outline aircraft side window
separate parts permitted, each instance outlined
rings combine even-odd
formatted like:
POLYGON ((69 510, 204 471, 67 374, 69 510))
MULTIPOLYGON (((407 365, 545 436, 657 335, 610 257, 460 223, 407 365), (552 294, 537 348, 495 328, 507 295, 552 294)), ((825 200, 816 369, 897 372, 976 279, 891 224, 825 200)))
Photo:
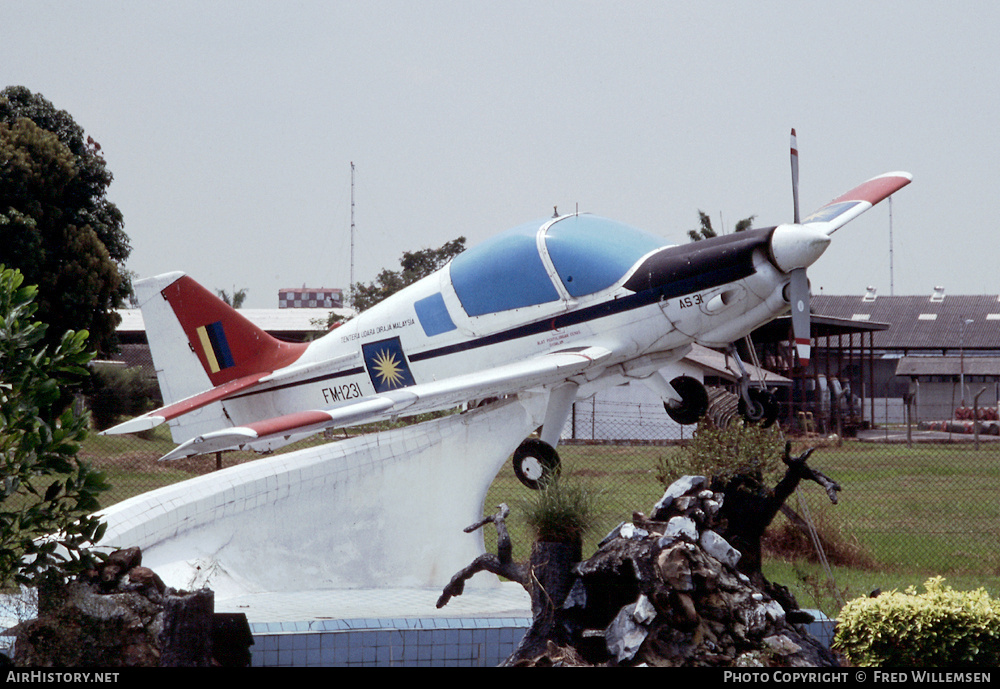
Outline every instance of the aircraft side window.
POLYGON ((559 297, 539 255, 535 238, 542 221, 524 225, 499 235, 460 254, 450 264, 451 282, 466 314, 473 317, 556 301, 559 297))
POLYGON ((429 337, 457 329, 447 310, 442 294, 439 292, 414 302, 414 308, 420 323, 425 333, 429 337))

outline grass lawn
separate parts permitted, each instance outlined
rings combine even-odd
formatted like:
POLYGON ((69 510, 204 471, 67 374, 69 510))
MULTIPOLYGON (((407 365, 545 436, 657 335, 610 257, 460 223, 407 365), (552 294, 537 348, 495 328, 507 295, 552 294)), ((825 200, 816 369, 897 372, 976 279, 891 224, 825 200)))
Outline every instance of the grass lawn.
MULTIPOLYGON (((838 597, 847 600, 880 589, 919 587, 929 577, 940 573, 956 589, 986 588, 993 596, 1000 594, 1000 447, 985 445, 977 452, 971 443, 921 446, 889 445, 846 441, 842 447, 821 447, 811 456, 810 465, 842 485, 838 504, 832 505, 819 485, 804 482, 798 490, 804 506, 793 497, 789 505, 798 512, 808 511, 821 534, 833 544, 828 559, 842 562, 832 568, 832 585, 807 544, 796 557, 765 555, 765 575, 791 588, 803 606, 820 608, 832 616, 839 608, 838 597)), ((633 510, 648 513, 663 491, 654 477, 657 456, 677 448, 644 446, 561 446, 563 473, 572 480, 586 481, 602 494, 602 519, 583 547, 585 555, 593 551, 598 541, 619 522, 629 520, 633 510)), ((527 558, 529 538, 516 518, 517 504, 526 494, 507 465, 492 484, 485 510, 491 513, 497 503, 506 501, 515 513, 510 528, 517 558, 527 558)), ((779 514, 771 529, 783 528, 788 521, 779 514)), ((493 534, 487 532, 487 545, 492 548, 493 534)))
MULTIPOLYGON (((845 441, 842 447, 821 447, 811 457, 810 464, 843 486, 838 505, 832 505, 818 485, 807 482, 798 489, 805 506, 792 499, 790 506, 801 514, 807 511, 830 546, 834 586, 844 600, 867 594, 870 590, 920 586, 930 575, 943 574, 950 585, 961 590, 983 587, 1000 596, 1000 446, 984 443, 978 452, 971 443, 913 446, 845 441)), ((584 542, 585 557, 594 551, 599 540, 620 522, 630 520, 633 511, 649 512, 664 490, 654 477, 657 458, 678 448, 656 446, 566 445, 559 447, 564 477, 591 487, 600 494, 598 525, 584 542)), ((115 489, 101 503, 109 504, 151 489, 215 470, 215 456, 160 463, 155 460, 174 447, 165 429, 159 429, 148 438, 90 436, 81 455, 106 472, 115 489)), ((804 607, 819 607, 833 616, 840 605, 821 567, 810 560, 808 546, 802 552, 764 558, 766 576, 791 588, 804 607)), ((519 504, 531 493, 516 480, 508 461, 491 485, 483 511, 491 514, 502 501, 511 507, 510 529, 516 559, 527 559, 531 539, 519 514, 519 504)), ((223 467, 257 459, 254 453, 224 453, 223 467)), ((488 549, 495 549, 495 532, 488 528, 484 534, 488 549)), ((286 451, 324 441, 317 439, 287 447, 286 451)), ((778 516, 771 530, 783 528, 784 517, 778 516)))

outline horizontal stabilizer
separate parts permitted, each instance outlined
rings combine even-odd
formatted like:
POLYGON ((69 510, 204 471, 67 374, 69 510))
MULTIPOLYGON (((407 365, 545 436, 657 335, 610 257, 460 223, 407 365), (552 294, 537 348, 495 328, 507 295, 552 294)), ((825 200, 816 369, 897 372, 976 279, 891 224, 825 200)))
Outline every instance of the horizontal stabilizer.
POLYGON ((811 225, 830 236, 838 229, 911 182, 912 174, 905 172, 891 172, 872 178, 830 202, 802 220, 802 225, 811 225))
POLYGON ((262 372, 240 378, 203 392, 165 406, 102 431, 100 435, 115 435, 139 432, 153 428, 165 422, 201 408, 215 402, 223 400, 256 384, 263 378, 269 375, 269 372, 262 372))

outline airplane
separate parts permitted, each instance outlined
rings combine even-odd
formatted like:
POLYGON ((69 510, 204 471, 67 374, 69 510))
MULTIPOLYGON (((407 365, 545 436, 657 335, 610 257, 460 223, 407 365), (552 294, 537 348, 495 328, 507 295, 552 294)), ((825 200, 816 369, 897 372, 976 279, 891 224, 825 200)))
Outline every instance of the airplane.
POLYGON ((556 445, 573 404, 611 386, 642 380, 662 398, 666 413, 679 424, 695 424, 708 410, 708 394, 700 380, 669 372, 696 344, 729 352, 739 366, 740 411, 748 421, 770 423, 778 412, 772 396, 753 386, 732 344, 762 325, 789 312, 800 366, 809 364, 809 286, 805 270, 823 254, 836 230, 912 181, 910 173, 892 172, 869 179, 800 220, 798 208, 798 157, 794 128, 791 137, 794 222, 677 245, 629 225, 594 215, 575 213, 525 223, 462 252, 438 271, 414 283, 312 342, 292 344, 270 336, 184 273, 170 273, 135 282, 165 406, 108 429, 105 434, 133 433, 168 423, 177 446, 163 460, 237 449, 265 452, 325 430, 451 408, 474 401, 538 391, 548 396, 539 438, 527 438, 513 454, 514 472, 523 484, 534 489, 560 467, 556 445))

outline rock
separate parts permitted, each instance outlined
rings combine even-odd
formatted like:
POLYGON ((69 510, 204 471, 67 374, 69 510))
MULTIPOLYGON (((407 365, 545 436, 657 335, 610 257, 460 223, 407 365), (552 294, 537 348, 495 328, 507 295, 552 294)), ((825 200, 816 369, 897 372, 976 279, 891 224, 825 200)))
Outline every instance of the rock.
MULTIPOLYGON (((141 553, 137 547, 112 553, 98 569, 59 588, 48 597, 48 606, 39 606, 39 617, 19 624, 7 633, 15 637, 14 663, 19 666, 52 667, 160 667, 168 654, 173 665, 213 665, 212 654, 215 621, 212 592, 206 589, 190 593, 167 588, 153 570, 141 566, 141 553), (180 634, 163 634, 181 628, 180 634), (198 605, 188 605, 191 599, 198 605)), ((226 631, 230 638, 215 642, 217 649, 243 666, 249 665, 249 629, 243 616, 244 635, 226 631)))
POLYGON ((662 548, 668 546, 678 539, 682 539, 692 542, 697 542, 698 538, 698 531, 695 522, 687 517, 675 516, 668 521, 667 525, 659 544, 662 548))
POLYGON ((691 572, 691 561, 688 555, 688 551, 692 546, 688 544, 680 543, 660 552, 657 559, 657 566, 661 577, 673 590, 685 592, 695 590, 691 572))
POLYGON ((671 508, 673 500, 707 484, 707 479, 703 476, 684 476, 677 480, 667 488, 663 495, 654 507, 652 514, 652 519, 658 520, 662 520, 661 513, 671 508))
POLYGON ((721 536, 711 530, 704 530, 699 539, 700 544, 706 553, 723 563, 727 565, 731 568, 735 568, 742 554, 734 548, 721 536))
POLYGON ((605 632, 605 636, 608 650, 619 663, 632 659, 645 640, 649 632, 646 627, 636 621, 635 616, 636 603, 622 608, 605 632))
POLYGON ((159 661, 158 637, 162 627, 162 609, 138 593, 121 593, 102 595, 92 584, 75 582, 67 586, 67 594, 62 605, 42 617, 19 624, 11 631, 16 638, 14 660, 17 666, 74 667, 88 666, 109 667, 136 666, 156 667, 159 661))
POLYGON ((798 666, 837 666, 838 659, 789 619, 802 611, 784 609, 795 601, 789 596, 780 603, 736 569, 742 554, 720 535, 721 528, 714 521, 723 497, 705 488, 703 477, 685 477, 668 488, 648 519, 634 512, 634 524, 622 524, 610 533, 593 556, 572 568, 575 579, 566 598, 559 624, 561 635, 557 653, 533 664, 555 664, 571 647, 582 663, 596 665, 743 666, 759 665, 798 666))
POLYGON ((150 569, 143 567, 135 567, 129 571, 128 576, 129 583, 133 584, 141 588, 149 588, 154 590, 160 594, 166 593, 166 587, 164 583, 157 574, 150 569))

